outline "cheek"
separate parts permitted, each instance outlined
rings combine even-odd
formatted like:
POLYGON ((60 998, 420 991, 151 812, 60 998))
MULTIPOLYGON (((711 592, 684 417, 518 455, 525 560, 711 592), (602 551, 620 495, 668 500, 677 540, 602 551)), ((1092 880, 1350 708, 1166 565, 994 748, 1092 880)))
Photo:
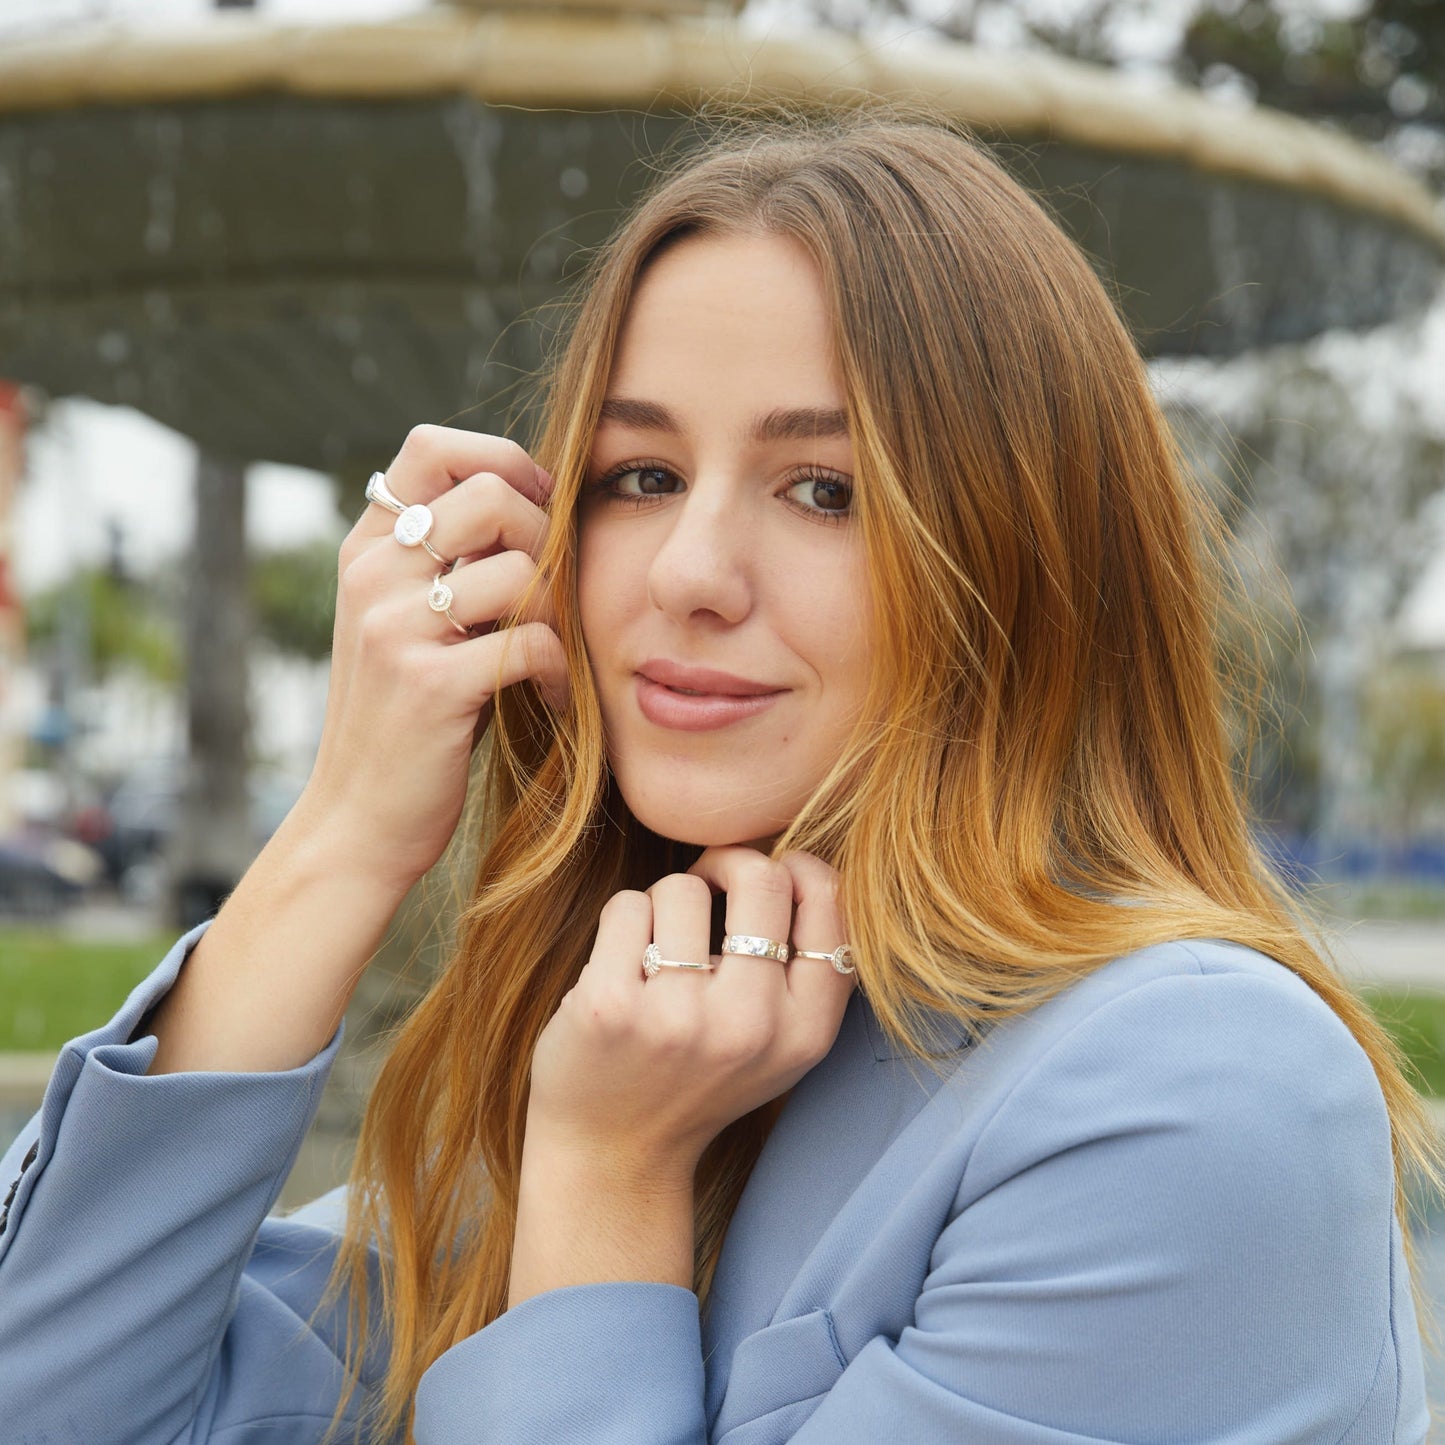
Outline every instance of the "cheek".
POLYGON ((645 563, 615 538, 608 536, 605 524, 583 529, 578 540, 576 589, 579 623, 595 675, 601 673, 607 664, 626 644, 625 624, 638 613, 638 597, 645 597, 646 585, 645 563))
POLYGON ((595 645, 608 635, 609 631, 605 614, 608 590, 602 581, 604 574, 598 539, 584 528, 578 542, 576 585, 578 618, 585 643, 590 654, 595 645))
POLYGON ((860 577, 843 585, 812 593, 795 611, 800 642, 809 649, 816 668, 830 689, 848 695, 861 694, 867 686, 871 665, 871 611, 865 581, 860 577))

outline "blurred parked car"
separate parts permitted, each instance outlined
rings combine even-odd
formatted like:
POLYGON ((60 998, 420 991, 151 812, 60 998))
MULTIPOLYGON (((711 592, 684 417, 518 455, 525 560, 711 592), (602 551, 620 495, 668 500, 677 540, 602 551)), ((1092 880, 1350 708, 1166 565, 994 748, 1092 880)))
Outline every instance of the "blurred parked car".
MULTIPOLYGON (((184 778, 184 763, 173 761, 149 763, 132 771, 116 786, 102 804, 82 812, 76 819, 76 833, 100 853, 109 879, 128 897, 149 901, 158 891, 169 840, 175 829, 184 778)), ((257 852, 271 836, 298 797, 301 784, 290 778, 258 769, 248 780, 252 839, 257 852)))
POLYGON ((29 918, 51 918, 74 902, 102 873, 102 863, 94 851, 75 841, 41 828, 28 828, 0 839, 0 915, 29 918))

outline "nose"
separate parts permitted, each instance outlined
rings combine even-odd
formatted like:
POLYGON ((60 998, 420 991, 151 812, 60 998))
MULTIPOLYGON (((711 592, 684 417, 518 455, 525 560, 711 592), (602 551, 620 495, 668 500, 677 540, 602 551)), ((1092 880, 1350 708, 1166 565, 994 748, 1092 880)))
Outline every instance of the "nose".
POLYGON ((732 625, 746 618, 753 605, 753 569, 758 539, 735 492, 724 486, 709 487, 705 480, 696 479, 680 505, 670 510, 669 525, 648 569, 648 596, 655 607, 679 621, 694 621, 710 615, 732 625))

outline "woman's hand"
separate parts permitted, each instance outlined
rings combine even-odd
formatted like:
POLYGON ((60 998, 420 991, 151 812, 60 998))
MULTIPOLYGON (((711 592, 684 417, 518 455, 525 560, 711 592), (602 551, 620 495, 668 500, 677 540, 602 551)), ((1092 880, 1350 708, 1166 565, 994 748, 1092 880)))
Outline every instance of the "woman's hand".
POLYGON ((369 505, 341 546, 330 689, 317 762, 295 811, 308 825, 353 854, 356 871, 401 892, 438 860, 456 826, 465 797, 471 751, 486 724, 496 689, 530 675, 559 702, 567 687, 564 655, 546 601, 505 629, 493 626, 517 604, 534 575, 549 523, 543 509, 552 480, 515 441, 456 429, 422 425, 410 433, 387 474, 388 486, 403 503, 428 505, 436 521, 427 541, 445 558, 461 559, 450 573, 422 547, 402 547, 392 534, 396 516, 378 504, 369 505), (438 572, 453 591, 452 614, 472 632, 465 636, 427 602, 438 572))
POLYGON ((654 941, 664 959, 700 962, 709 959, 712 892, 726 892, 726 932, 791 942, 793 947, 829 953, 843 941, 836 872, 810 853, 792 853, 776 863, 748 846, 709 848, 687 874, 665 876, 646 893, 620 892, 603 909, 592 955, 534 1050, 526 1149, 563 1149, 634 1178, 688 1185, 705 1146, 729 1123, 788 1090, 831 1049, 855 980, 822 960, 804 959, 782 964, 767 958, 724 955, 711 973, 664 968, 648 980, 642 970, 644 950, 654 941))
POLYGON ((829 953, 843 941, 835 872, 812 854, 794 853, 775 863, 749 847, 710 848, 686 875, 670 875, 644 893, 620 892, 603 909, 593 954, 540 1037, 534 1054, 509 1289, 509 1308, 552 1288, 610 1281, 650 1281, 690 1288, 693 1277, 693 1176, 704 1147, 729 1123, 788 1090, 830 1051, 855 981, 820 960, 722 956, 711 973, 662 969, 648 980, 642 970, 644 950, 655 941, 663 958, 695 962, 709 958, 712 890, 727 892, 726 929, 829 953))

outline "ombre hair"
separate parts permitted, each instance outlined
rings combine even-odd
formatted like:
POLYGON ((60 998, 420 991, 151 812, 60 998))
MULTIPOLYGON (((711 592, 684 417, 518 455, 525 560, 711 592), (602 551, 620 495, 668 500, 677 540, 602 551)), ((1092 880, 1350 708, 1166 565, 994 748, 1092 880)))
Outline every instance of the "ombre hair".
MULTIPOLYGON (((1239 658, 1224 655, 1234 591, 1219 518, 1179 461, 1132 339, 1085 257, 989 153, 945 123, 866 108, 823 116, 734 112, 666 165, 581 275, 540 389, 535 458, 556 477, 541 577, 552 590, 571 680, 570 702, 555 710, 527 683, 499 696, 472 824, 481 857, 448 964, 395 1037, 368 1104, 351 1179, 346 1231, 331 1285, 349 1293, 353 1372, 367 1347, 368 1301, 384 1323, 390 1355, 370 1426, 410 1431, 411 1399, 428 1365, 506 1310, 532 1048, 586 961, 604 900, 688 866, 698 851, 652 835, 633 818, 607 772, 602 721, 576 615, 576 508, 627 307, 651 257, 688 238, 749 235, 791 237, 816 264, 831 318, 855 457, 855 517, 867 562, 874 637, 870 700, 841 756, 774 850, 809 849, 837 867, 859 981, 883 1029, 916 1059, 930 1059, 929 1013, 976 1021, 1027 1011, 1117 956, 1163 940, 1224 937, 1260 950, 1301 976, 1340 1017, 1372 1061, 1392 1123, 1399 1217, 1410 1239, 1403 1181, 1413 1169, 1437 1179, 1435 1135, 1390 1038, 1317 950, 1252 835, 1238 758, 1239 658)), ((695 1289, 704 1301, 729 1221, 776 1111, 768 1107, 734 1122, 708 1148, 697 1171, 695 1289)))

